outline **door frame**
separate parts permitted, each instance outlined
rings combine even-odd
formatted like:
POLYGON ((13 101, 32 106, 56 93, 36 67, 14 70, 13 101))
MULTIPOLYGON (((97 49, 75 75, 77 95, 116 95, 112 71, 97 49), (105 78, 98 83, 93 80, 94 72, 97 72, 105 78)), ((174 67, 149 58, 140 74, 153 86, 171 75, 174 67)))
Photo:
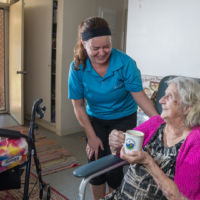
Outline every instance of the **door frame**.
POLYGON ((9 53, 9 22, 9 8, 4 6, 0 8, 4 10, 4 84, 5 94, 4 92, 5 98, 5 109, 0 111, 0 114, 8 113, 9 111, 9 73, 8 75, 9 69, 8 61, 9 57, 8 55, 9 53))
POLYGON ((9 10, 9 55, 8 53, 9 59, 9 112, 12 117, 21 125, 25 124, 24 123, 24 2, 23 0, 19 0, 14 3, 10 5, 9 10))

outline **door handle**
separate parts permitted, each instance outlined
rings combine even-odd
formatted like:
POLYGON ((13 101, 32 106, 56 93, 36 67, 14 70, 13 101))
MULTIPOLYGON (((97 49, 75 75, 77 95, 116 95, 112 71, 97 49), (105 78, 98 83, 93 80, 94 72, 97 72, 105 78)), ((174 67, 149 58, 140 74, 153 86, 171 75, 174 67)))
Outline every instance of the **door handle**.
POLYGON ((27 72, 25 71, 18 71, 15 73, 20 74, 27 74, 27 72))

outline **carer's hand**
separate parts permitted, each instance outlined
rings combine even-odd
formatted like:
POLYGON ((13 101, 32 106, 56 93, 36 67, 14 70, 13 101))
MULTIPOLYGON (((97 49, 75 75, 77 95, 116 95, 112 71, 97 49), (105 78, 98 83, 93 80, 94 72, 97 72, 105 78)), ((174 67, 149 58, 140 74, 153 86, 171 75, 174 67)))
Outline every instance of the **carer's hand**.
POLYGON ((124 159, 122 160, 126 160, 130 163, 133 164, 137 163, 139 164, 148 165, 153 158, 146 152, 141 150, 142 151, 133 151, 127 154, 126 155, 125 151, 123 146, 120 152, 120 158, 124 159))
POLYGON ((94 137, 88 138, 88 143, 86 147, 86 152, 88 159, 91 159, 93 155, 94 153, 95 155, 95 160, 99 159, 98 158, 98 152, 100 147, 102 151, 103 150, 104 150, 103 144, 101 140, 95 135, 94 137))
POLYGON ((125 137, 122 131, 120 131, 115 129, 113 130, 112 130, 109 136, 109 141, 110 149, 112 154, 115 155, 120 152, 121 147, 122 148, 125 138, 125 137))

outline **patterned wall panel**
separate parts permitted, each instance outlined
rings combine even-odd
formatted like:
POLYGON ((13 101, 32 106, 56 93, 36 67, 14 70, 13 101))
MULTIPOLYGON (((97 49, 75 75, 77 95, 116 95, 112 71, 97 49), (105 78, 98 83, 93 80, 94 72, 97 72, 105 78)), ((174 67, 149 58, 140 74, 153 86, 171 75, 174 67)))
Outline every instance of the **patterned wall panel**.
POLYGON ((159 83, 162 78, 161 76, 160 76, 144 75, 142 75, 142 77, 143 87, 145 92, 149 98, 153 98, 153 95, 157 92, 159 84, 159 83))
MULTIPOLYGON (((154 103, 155 103, 157 91, 159 86, 159 84, 160 80, 164 77, 158 76, 146 75, 142 75, 142 79, 143 85, 144 90, 147 95, 153 102, 154 103)), ((140 107, 139 109, 138 107, 138 111, 141 112, 143 112, 140 107)))

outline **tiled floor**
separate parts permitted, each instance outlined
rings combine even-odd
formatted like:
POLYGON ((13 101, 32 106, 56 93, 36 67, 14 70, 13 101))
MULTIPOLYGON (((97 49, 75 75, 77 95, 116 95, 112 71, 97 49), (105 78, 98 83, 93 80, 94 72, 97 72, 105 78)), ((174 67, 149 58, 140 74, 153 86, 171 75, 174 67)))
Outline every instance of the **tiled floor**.
MULTIPOLYGON (((48 183, 57 190, 64 195, 70 199, 68 200, 77 200, 78 189, 81 179, 74 177, 72 173, 75 168, 71 168, 73 169, 68 169, 54 174, 48 175, 43 177, 44 181, 48 183)), ((79 133, 71 135, 61 137, 57 136, 53 133, 46 130, 40 127, 39 129, 40 133, 41 133, 47 136, 52 139, 65 148, 74 156, 79 160, 81 164, 87 163, 87 159, 85 153, 85 148, 84 133, 79 133)), ((4 115, 0 115, 0 128, 15 125, 17 125, 16 121, 12 119, 9 115, 3 114, 4 115)), ((90 200, 92 199, 89 187, 89 185, 88 184, 86 191, 86 195, 85 200, 90 200)))
POLYGON ((17 123, 10 115, 6 114, 0 114, 0 128, 8 127, 10 126, 19 125, 17 123))

